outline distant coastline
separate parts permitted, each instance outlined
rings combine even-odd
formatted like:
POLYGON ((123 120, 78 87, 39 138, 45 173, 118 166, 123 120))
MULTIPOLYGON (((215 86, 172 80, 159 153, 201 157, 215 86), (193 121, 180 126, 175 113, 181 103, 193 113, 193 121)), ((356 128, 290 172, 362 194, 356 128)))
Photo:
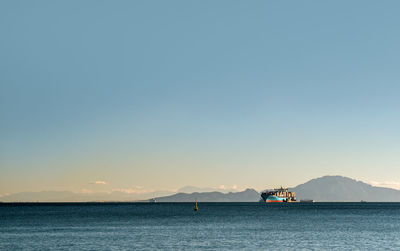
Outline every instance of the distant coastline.
MULTIPOLYGON (((132 203, 148 202, 153 199, 158 202, 192 202, 197 199, 200 202, 258 202, 260 198, 260 192, 250 188, 239 192, 230 192, 212 191, 194 192, 195 188, 191 187, 188 193, 183 192, 175 193, 164 191, 157 192, 150 194, 144 194, 139 198, 132 196, 134 195, 119 192, 111 193, 83 194, 63 191, 25 192, 12 194, 0 197, 0 203, 5 203, 9 202, 18 203, 34 202, 47 203, 119 203, 123 202, 132 203)), ((303 200, 312 200, 316 202, 400 202, 400 190, 373 186, 364 182, 341 176, 323 176, 291 188, 296 194, 298 201, 303 200)))

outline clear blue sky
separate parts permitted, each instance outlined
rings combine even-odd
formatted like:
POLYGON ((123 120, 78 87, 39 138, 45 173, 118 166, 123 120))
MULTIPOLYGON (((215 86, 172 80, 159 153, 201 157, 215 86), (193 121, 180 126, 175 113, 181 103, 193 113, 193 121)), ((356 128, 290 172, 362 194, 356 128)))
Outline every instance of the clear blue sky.
POLYGON ((187 185, 265 188, 280 185, 292 186, 325 174, 338 174, 368 181, 385 181, 400 182, 400 24, 400 1, 98 1, 15 1, 3 0, 0 6, 0 194, 22 191, 63 190, 80 191, 93 181, 105 181, 109 188, 172 189, 187 185))

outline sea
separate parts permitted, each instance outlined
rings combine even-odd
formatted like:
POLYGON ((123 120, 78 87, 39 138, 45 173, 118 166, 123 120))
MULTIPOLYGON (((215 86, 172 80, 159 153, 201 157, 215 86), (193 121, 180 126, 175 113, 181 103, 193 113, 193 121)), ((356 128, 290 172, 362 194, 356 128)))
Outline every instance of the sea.
POLYGON ((0 203, 0 250, 400 250, 400 203, 270 203, 204 203, 198 202, 199 211, 195 212, 193 203, 0 203))

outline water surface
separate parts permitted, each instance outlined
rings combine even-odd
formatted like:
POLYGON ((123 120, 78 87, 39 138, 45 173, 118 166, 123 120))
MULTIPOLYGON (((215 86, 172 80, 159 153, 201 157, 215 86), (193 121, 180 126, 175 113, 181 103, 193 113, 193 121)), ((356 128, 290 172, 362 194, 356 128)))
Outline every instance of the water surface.
POLYGON ((242 249, 249 250, 272 249, 329 249, 344 250, 387 249, 400 250, 400 203, 300 203, 278 204, 242 203, 199 203, 199 212, 193 212, 193 203, 22 203, 12 204, 0 202, 0 250, 91 250, 178 249, 191 250, 195 249, 218 250, 242 249))

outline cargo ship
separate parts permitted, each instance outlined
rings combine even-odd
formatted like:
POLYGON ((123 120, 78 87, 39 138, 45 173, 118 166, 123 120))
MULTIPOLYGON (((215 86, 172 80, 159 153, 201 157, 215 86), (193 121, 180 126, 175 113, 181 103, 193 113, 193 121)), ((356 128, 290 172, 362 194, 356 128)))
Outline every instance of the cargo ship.
POLYGON ((261 193, 261 197, 263 201, 267 203, 274 202, 296 202, 296 200, 295 193, 293 192, 288 191, 288 189, 282 187, 277 189, 271 190, 267 190, 261 193))

